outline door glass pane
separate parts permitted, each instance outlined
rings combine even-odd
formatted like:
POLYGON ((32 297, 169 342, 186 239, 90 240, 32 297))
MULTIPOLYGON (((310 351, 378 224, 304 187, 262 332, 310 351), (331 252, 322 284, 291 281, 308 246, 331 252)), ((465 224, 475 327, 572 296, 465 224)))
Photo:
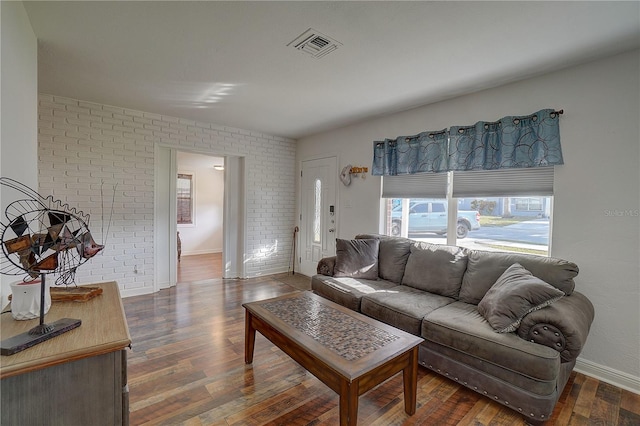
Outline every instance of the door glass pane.
POLYGON ((315 179, 315 187, 314 218, 313 223, 314 237, 314 243, 321 243, 321 222, 322 188, 322 184, 320 179, 315 179))

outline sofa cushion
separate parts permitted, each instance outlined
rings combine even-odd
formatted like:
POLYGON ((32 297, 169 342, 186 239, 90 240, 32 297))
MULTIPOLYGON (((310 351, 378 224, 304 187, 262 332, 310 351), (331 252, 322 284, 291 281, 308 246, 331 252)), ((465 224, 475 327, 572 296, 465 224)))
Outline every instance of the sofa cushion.
POLYGON ((377 292, 395 287, 398 284, 382 280, 376 280, 356 279, 348 277, 337 278, 320 275, 314 275, 311 280, 311 286, 313 291, 317 294, 339 304, 355 311, 360 311, 361 298, 366 294, 377 292))
POLYGON ((475 250, 469 250, 467 268, 462 280, 462 284, 459 295, 460 301, 477 305, 492 286, 505 270, 515 263, 519 263, 537 277, 557 288, 569 296, 573 292, 575 285, 573 278, 578 274, 578 267, 575 263, 559 259, 533 255, 475 250))
POLYGON ((514 333, 496 333, 487 321, 478 313, 476 305, 457 301, 435 310, 426 316, 421 329, 421 337, 443 346, 449 347, 478 359, 480 364, 489 363, 541 381, 547 381, 556 380, 560 363, 560 354, 552 348, 523 340, 514 333))
POLYGON ((394 237, 376 234, 360 234, 355 237, 364 239, 374 238, 380 240, 379 253, 379 277, 386 280, 401 284, 410 251, 412 240, 400 237, 394 237))
POLYGON ((411 245, 411 251, 401 284, 447 297, 457 298, 461 287, 462 281, 467 265, 467 249, 454 246, 438 245, 421 242, 416 242, 411 245))
POLYGON ((440 307, 448 304, 454 302, 454 299, 433 294, 419 290, 406 286, 398 286, 382 291, 368 294, 363 296, 361 304, 361 312, 366 315, 403 330, 418 336, 420 335, 422 321, 425 315, 440 307))
POLYGON ((516 263, 510 267, 501 275, 493 286, 488 291, 478 305, 478 311, 498 333, 513 332, 518 328, 523 317, 529 313, 547 306, 564 296, 563 292, 534 276, 521 265, 516 263))
POLYGON ((375 239, 358 239, 350 240, 336 239, 336 260, 334 268, 334 277, 347 277, 369 279, 378 279, 378 263, 379 241, 375 239))
POLYGON ((523 397, 530 404, 539 405, 530 399, 554 400, 550 404, 548 414, 552 411, 558 396, 558 385, 562 389, 563 371, 565 367, 569 366, 569 373, 575 362, 567 363, 561 363, 557 378, 541 380, 506 368, 499 364, 489 363, 466 352, 461 351, 426 340, 419 346, 419 361, 423 365, 478 392, 486 395, 497 401, 503 400, 513 404, 520 400, 520 404, 524 404, 523 397))

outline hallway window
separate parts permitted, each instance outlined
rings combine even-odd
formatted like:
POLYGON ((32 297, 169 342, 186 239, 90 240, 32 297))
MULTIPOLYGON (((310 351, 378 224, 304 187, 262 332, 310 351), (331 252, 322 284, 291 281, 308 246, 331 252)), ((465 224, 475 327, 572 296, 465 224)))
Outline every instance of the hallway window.
POLYGON ((193 205, 194 207, 193 198, 193 174, 179 173, 177 181, 177 224, 193 224, 193 205))

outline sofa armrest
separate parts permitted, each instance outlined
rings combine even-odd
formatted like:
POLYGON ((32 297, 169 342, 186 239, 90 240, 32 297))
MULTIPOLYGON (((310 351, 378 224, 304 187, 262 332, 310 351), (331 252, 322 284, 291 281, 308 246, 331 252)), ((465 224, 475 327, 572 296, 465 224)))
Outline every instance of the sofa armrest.
POLYGON ((318 263, 317 268, 317 273, 323 275, 330 276, 334 276, 334 270, 336 259, 336 255, 331 257, 322 258, 318 263))
POLYGON ((560 352, 562 362, 569 362, 577 358, 585 344, 589 330, 594 318, 594 308, 591 302, 582 294, 574 291, 570 296, 563 297, 551 305, 526 315, 523 319, 516 333, 523 339, 550 347, 560 352))

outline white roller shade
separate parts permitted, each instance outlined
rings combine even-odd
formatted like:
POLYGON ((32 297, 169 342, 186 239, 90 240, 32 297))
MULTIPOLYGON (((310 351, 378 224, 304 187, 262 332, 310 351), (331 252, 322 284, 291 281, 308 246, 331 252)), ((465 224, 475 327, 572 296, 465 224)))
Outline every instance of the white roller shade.
POLYGON ((457 198, 474 197, 521 196, 527 195, 546 196, 553 196, 554 167, 537 167, 535 168, 509 169, 453 172, 453 197, 457 198))
POLYGON ((446 198, 447 188, 447 177, 448 173, 421 173, 396 176, 383 176, 383 185, 382 198, 446 198))

